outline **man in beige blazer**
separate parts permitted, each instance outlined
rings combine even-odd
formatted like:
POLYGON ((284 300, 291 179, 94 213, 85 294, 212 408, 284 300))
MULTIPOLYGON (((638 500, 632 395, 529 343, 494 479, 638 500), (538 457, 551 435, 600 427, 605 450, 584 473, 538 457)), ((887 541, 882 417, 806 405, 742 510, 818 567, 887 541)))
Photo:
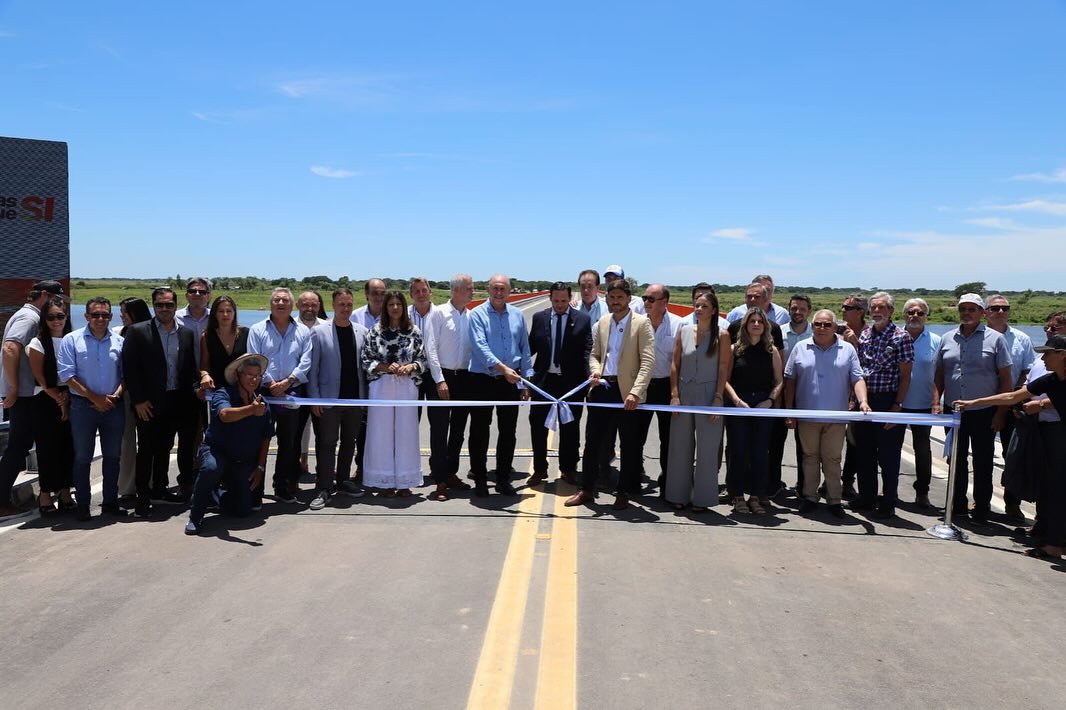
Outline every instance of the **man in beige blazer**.
POLYGON ((634 410, 645 399, 655 360, 654 332, 646 316, 632 312, 630 308, 631 290, 627 281, 618 279, 608 283, 606 299, 609 313, 601 318, 593 329, 593 345, 589 361, 591 381, 587 402, 622 404, 622 408, 589 407, 582 469, 581 490, 566 500, 565 505, 576 506, 591 502, 596 497, 597 456, 604 433, 617 427, 621 441, 621 468, 613 509, 624 510, 629 502, 627 492, 637 484, 642 454, 639 433, 639 422, 634 410))

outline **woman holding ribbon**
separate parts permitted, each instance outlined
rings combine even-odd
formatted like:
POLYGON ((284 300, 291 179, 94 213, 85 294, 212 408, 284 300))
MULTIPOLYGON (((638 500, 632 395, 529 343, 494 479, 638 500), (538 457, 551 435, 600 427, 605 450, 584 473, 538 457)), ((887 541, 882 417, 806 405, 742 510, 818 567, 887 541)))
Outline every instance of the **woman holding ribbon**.
MULTIPOLYGON (((421 332, 410 320, 405 297, 400 290, 386 293, 381 320, 368 332, 361 354, 362 365, 367 373, 370 400, 416 400, 426 363, 421 332)), ((411 488, 421 486, 423 481, 418 436, 418 408, 413 406, 369 406, 367 416, 367 449, 364 459, 364 486, 385 490, 385 496, 412 496, 411 488)))
MULTIPOLYGON (((743 316, 738 333, 737 341, 733 346, 733 364, 729 379, 725 386, 725 395, 728 403, 740 409, 761 408, 772 408, 778 403, 783 387, 783 368, 780 353, 773 343, 765 311, 754 305, 743 316)), ((728 436, 727 487, 734 513, 766 514, 759 497, 766 492, 769 440, 772 424, 772 418, 757 416, 729 416, 726 425, 728 436), (745 503, 744 492, 750 495, 745 503)))
MULTIPOLYGON (((719 329, 719 305, 716 293, 700 293, 693 302, 696 322, 683 325, 675 340, 671 370, 671 405, 722 407, 724 388, 731 370, 732 354, 730 335, 719 329)), ((723 424, 720 415, 674 413, 670 429, 668 470, 666 480, 665 499, 678 511, 690 504, 693 512, 705 512, 718 501, 719 446, 722 438, 723 424)))

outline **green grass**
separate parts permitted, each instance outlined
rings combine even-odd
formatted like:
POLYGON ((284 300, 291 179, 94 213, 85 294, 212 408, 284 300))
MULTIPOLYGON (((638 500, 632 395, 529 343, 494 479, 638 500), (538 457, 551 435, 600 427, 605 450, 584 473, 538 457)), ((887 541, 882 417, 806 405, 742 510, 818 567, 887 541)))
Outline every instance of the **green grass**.
MULTIPOLYGON (((127 296, 137 296, 149 301, 152 288, 166 282, 166 279, 87 279, 72 277, 72 296, 75 302, 82 303, 91 297, 101 295, 116 303, 127 296)), ((1010 301, 1012 308, 1010 323, 1015 324, 1043 324, 1048 313, 1066 308, 1066 297, 1058 295, 1036 294, 1025 292, 1002 292, 1010 301)), ((953 323, 958 321, 954 294, 950 291, 920 289, 918 293, 901 290, 891 291, 896 301, 896 321, 902 321, 902 305, 908 298, 916 296, 924 298, 931 307, 930 323, 953 323)), ((796 289, 788 287, 777 287, 774 300, 779 306, 787 307, 789 297, 794 293, 805 293, 811 298, 814 309, 828 308, 838 315, 844 298, 856 289, 796 289)), ((271 288, 264 288, 227 290, 216 288, 213 296, 224 294, 231 295, 241 310, 265 310, 269 308, 271 288)), ((726 313, 734 307, 744 302, 744 287, 720 287, 718 293, 722 314, 726 313)), ((688 286, 671 286, 671 302, 691 305, 688 286)), ((355 305, 361 307, 365 302, 361 282, 352 282, 355 305)), ((433 289, 433 303, 443 303, 449 299, 448 289, 433 289)), ((332 287, 316 284, 326 301, 328 310, 332 287)), ((297 294, 308 286, 298 282, 290 287, 297 294)), ((524 288, 525 282, 513 281, 515 287, 524 288)), ((485 298, 485 292, 477 291, 474 298, 485 298)), ((393 279, 393 286, 399 286, 401 282, 393 279)), ((184 300, 178 287, 180 303, 184 300)), ((643 293, 643 285, 636 292, 643 293)))

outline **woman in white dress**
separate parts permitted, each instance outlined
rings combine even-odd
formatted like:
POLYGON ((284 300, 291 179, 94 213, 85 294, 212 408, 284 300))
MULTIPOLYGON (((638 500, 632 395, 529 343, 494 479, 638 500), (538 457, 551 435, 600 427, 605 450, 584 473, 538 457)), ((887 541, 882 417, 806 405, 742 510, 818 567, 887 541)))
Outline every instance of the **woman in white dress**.
MULTIPOLYGON (((370 399, 389 400, 416 400, 426 363, 421 332, 410 320, 405 297, 399 290, 386 293, 382 318, 367 335, 361 355, 362 364, 368 375, 370 399)), ((384 490, 386 496, 398 495, 404 497, 412 495, 411 488, 421 486, 423 481, 419 444, 418 408, 413 406, 393 407, 369 406, 367 414, 367 448, 364 460, 364 486, 384 490)))

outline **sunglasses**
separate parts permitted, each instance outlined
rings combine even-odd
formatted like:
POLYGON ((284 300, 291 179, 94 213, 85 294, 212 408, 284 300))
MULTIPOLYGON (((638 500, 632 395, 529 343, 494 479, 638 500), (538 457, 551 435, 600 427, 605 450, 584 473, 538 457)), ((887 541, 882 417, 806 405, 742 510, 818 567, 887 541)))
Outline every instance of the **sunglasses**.
POLYGON ((812 326, 816 328, 820 328, 824 329, 835 328, 836 324, 832 322, 825 322, 813 321, 812 326))
POLYGON ((992 306, 988 306, 987 310, 991 312, 1010 312, 1010 305, 994 305, 992 306))
POLYGON ((176 308, 176 304, 172 302, 162 302, 158 303, 153 303, 154 308, 157 310, 163 309, 165 310, 172 309, 176 308))
POLYGON ((655 302, 664 299, 655 297, 653 296, 645 295, 641 297, 644 302, 655 302))
POLYGON ((846 311, 865 310, 861 306, 853 305, 843 305, 842 310, 846 311))
POLYGON ((199 289, 191 288, 187 290, 187 294, 200 296, 209 294, 211 291, 204 289, 199 289))
POLYGON ((924 311, 920 309, 912 309, 905 312, 907 316, 924 316, 926 315, 924 311))
POLYGON ((105 313, 98 312, 94 313, 87 314, 87 318, 94 320, 102 319, 105 320, 109 320, 113 317, 111 313, 105 313))
POLYGON ((60 313, 58 314, 51 314, 46 316, 46 321, 59 321, 66 320, 66 313, 60 313))

